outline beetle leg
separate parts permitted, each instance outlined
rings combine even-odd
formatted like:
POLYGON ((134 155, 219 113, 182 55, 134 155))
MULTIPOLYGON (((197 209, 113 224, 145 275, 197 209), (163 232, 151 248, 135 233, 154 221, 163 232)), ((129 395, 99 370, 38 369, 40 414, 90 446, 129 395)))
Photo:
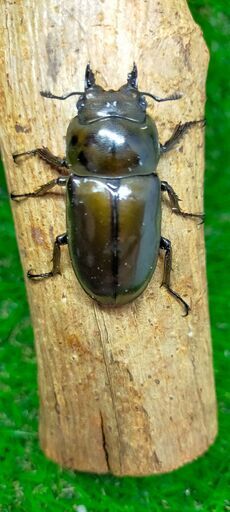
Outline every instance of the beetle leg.
POLYGON ((38 274, 34 274, 29 270, 27 273, 27 277, 30 279, 42 279, 55 276, 55 275, 60 274, 61 274, 60 267, 60 258, 61 254, 60 250, 60 246, 68 244, 68 238, 66 233, 56 237, 53 249, 53 256, 52 260, 53 264, 52 270, 50 272, 38 274))
POLYGON ((54 179, 43 185, 33 192, 22 194, 16 194, 12 193, 10 194, 11 198, 11 199, 15 200, 23 198, 33 197, 42 196, 46 194, 52 188, 57 185, 61 186, 65 186, 68 179, 68 177, 63 176, 58 178, 54 179))
POLYGON ((171 242, 167 239, 163 237, 161 237, 160 242, 160 248, 164 250, 165 250, 164 267, 163 278, 161 286, 164 286, 170 294, 176 298, 183 306, 185 310, 185 315, 183 316, 187 316, 189 312, 190 308, 189 306, 180 295, 171 288, 170 283, 170 277, 172 266, 172 253, 171 242))
POLYGON ((179 203, 180 200, 177 195, 173 188, 165 181, 161 181, 161 190, 167 192, 169 197, 171 207, 173 212, 184 217, 191 217, 200 218, 202 224, 204 221, 204 214, 192 213, 185 212, 180 208, 179 203))
POLYGON ((174 131, 170 138, 163 144, 160 144, 160 150, 161 154, 165 153, 169 151, 177 144, 184 134, 188 132, 189 129, 193 126, 200 123, 202 128, 205 124, 205 119, 200 119, 202 120, 189 121, 185 123, 184 124, 180 123, 176 126, 174 131))
POLYGON ((26 155, 33 156, 37 155, 40 159, 44 160, 47 163, 52 167, 56 169, 59 173, 63 173, 63 168, 69 169, 70 167, 66 160, 56 156, 51 153, 48 148, 44 147, 40 148, 38 148, 28 151, 20 153, 16 153, 12 155, 15 163, 19 157, 26 156, 26 155))

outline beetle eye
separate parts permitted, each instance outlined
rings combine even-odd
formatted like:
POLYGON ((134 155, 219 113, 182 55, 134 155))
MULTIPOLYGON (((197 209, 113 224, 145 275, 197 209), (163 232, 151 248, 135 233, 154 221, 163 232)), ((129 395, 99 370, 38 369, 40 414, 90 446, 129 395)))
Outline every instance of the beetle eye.
POLYGON ((139 103, 141 108, 145 111, 147 107, 147 102, 144 96, 140 96, 140 100, 139 103))
POLYGON ((77 110, 81 110, 85 105, 84 98, 83 96, 80 96, 79 100, 77 101, 76 106, 77 110))

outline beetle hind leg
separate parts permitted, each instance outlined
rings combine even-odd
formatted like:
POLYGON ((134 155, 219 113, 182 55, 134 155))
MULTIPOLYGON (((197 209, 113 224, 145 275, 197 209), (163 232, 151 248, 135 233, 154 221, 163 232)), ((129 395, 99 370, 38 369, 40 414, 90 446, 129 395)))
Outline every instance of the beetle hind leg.
POLYGON ((171 288, 170 283, 170 277, 172 266, 172 253, 171 242, 167 239, 163 237, 161 237, 160 242, 160 248, 164 250, 165 251, 164 266, 163 278, 161 286, 164 286, 167 290, 177 301, 181 303, 184 308, 185 312, 185 316, 187 316, 190 310, 189 306, 180 295, 171 288))
POLYGON ((204 221, 204 214, 195 213, 191 213, 185 212, 180 208, 179 203, 180 200, 177 195, 173 188, 165 181, 161 181, 161 190, 167 192, 169 197, 170 203, 173 213, 180 215, 184 217, 192 217, 201 219, 201 223, 205 222, 204 221))
POLYGON ((60 267, 60 261, 61 255, 60 246, 68 244, 68 238, 66 233, 63 234, 58 236, 57 236, 54 243, 52 260, 53 264, 52 270, 49 272, 38 274, 33 274, 30 270, 27 272, 27 276, 29 279, 33 279, 38 280, 47 278, 52 277, 56 275, 61 274, 60 267))

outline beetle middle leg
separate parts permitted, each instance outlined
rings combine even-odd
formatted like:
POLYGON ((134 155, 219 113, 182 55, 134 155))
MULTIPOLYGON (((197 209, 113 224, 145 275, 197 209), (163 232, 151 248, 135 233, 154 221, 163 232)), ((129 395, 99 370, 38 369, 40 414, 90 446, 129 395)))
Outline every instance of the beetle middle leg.
POLYGON ((173 188, 165 181, 161 181, 161 191, 167 191, 170 202, 171 207, 173 212, 184 217, 191 217, 200 218, 202 222, 201 223, 204 221, 204 214, 192 213, 185 212, 180 208, 179 203, 180 200, 177 195, 173 188))
POLYGON ((48 148, 44 147, 40 147, 42 148, 38 148, 20 153, 15 153, 12 155, 14 160, 14 162, 16 162, 18 158, 28 155, 29 156, 36 156, 36 155, 41 159, 47 163, 52 167, 56 169, 59 173, 63 172, 63 169, 69 169, 70 167, 66 160, 56 156, 51 153, 48 148))
POLYGON ((191 127, 201 123, 201 127, 205 125, 205 121, 206 120, 203 119, 199 120, 189 121, 185 123, 184 124, 180 123, 176 126, 174 131, 170 138, 163 144, 160 144, 160 150, 161 154, 165 153, 171 150, 188 131, 191 127))
POLYGON ((164 267, 163 278, 161 286, 164 286, 171 295, 176 298, 176 300, 182 304, 185 310, 185 315, 183 316, 187 316, 189 312, 190 308, 189 306, 180 295, 171 288, 170 283, 170 276, 172 268, 172 253, 171 242, 167 239, 163 237, 161 237, 160 242, 160 248, 164 250, 165 250, 164 267))
POLYGON ((62 177, 56 178, 41 186, 36 190, 35 191, 23 194, 17 194, 11 193, 10 195, 13 200, 21 199, 31 197, 43 196, 44 195, 51 189, 55 186, 57 185, 61 186, 65 186, 67 182, 68 178, 69 177, 63 176, 62 177))
POLYGON ((56 237, 53 249, 53 256, 52 260, 53 264, 52 270, 49 272, 38 274, 34 274, 29 270, 27 273, 27 277, 30 279, 42 279, 52 277, 56 275, 61 274, 60 267, 60 259, 61 255, 60 246, 68 244, 68 238, 66 233, 63 234, 56 237))

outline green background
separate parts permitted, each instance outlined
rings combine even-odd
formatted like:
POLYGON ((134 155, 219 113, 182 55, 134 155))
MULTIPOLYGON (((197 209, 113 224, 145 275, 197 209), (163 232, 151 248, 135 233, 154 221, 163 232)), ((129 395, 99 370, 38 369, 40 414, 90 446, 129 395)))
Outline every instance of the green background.
POLYGON ((230 31, 230 9, 228 0, 193 1, 189 2, 194 18, 201 26, 212 56, 209 71, 207 88, 208 98, 207 106, 205 202, 206 220, 205 225, 209 290, 216 381, 219 411, 219 434, 215 443, 203 457, 181 469, 167 475, 141 478, 120 478, 77 473, 61 469, 45 458, 38 445, 38 404, 35 355, 33 345, 33 336, 16 242, 6 187, 2 185, 0 192, 1 221, 0 226, 1 241, 0 252, 0 290, 2 299, 0 305, 0 379, 1 385, 0 414, 0 512, 20 511, 105 512, 153 512, 166 510, 173 511, 230 511, 228 482, 229 476, 229 435, 230 425, 228 421, 229 400, 227 380, 229 369, 230 352, 227 348, 227 335, 229 338, 229 288, 227 272, 229 268, 229 234, 226 227, 229 222, 229 176, 227 166, 230 160, 229 155, 229 106, 227 96, 230 71, 229 67, 230 53, 229 39, 230 31))

